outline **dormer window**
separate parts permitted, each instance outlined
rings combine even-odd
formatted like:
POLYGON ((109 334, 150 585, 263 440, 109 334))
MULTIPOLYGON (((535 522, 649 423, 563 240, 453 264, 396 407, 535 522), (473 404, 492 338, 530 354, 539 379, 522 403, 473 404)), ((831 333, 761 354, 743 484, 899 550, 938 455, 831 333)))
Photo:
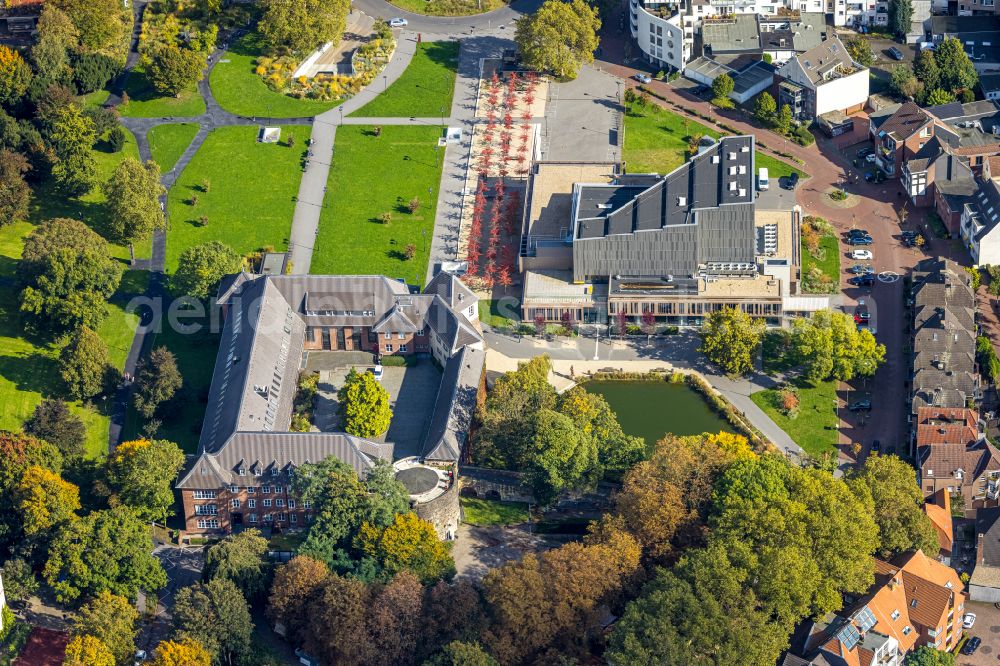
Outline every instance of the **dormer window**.
POLYGON ((271 472, 271 476, 274 477, 278 476, 279 472, 278 468, 274 467, 276 468, 272 468, 271 472))
POLYGON ((256 477, 258 477, 262 476, 262 472, 259 467, 253 471, 253 475, 256 477))
POLYGON ((238 470, 238 474, 241 476, 246 476, 246 470, 244 467, 240 467, 238 470))

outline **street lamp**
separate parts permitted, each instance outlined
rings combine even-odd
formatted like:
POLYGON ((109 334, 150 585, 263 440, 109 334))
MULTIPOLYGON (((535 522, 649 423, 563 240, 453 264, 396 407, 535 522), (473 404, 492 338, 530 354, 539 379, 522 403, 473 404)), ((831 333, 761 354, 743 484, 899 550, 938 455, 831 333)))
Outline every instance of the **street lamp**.
POLYGON ((387 89, 387 75, 383 75, 384 87, 384 93, 387 89))

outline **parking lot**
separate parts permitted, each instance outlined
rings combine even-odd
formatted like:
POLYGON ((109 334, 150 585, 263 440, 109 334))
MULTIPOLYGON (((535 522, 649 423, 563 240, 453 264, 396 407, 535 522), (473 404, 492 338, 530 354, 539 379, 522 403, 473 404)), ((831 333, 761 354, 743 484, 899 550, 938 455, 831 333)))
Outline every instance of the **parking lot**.
POLYGON ((977 617, 974 627, 968 631, 970 636, 978 636, 982 642, 976 653, 970 656, 956 654, 956 666, 994 666, 1000 662, 1000 611, 993 604, 967 601, 965 612, 973 612, 977 617))

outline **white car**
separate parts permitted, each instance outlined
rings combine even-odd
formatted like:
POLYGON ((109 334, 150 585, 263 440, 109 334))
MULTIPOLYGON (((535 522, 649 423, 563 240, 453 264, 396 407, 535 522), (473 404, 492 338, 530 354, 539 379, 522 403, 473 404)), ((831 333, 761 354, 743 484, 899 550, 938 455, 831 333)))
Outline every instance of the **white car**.
POLYGON ((383 366, 380 364, 376 364, 372 372, 376 381, 381 381, 383 376, 383 366))
POLYGON ((652 79, 649 75, 640 72, 633 75, 633 78, 641 83, 646 84, 651 83, 652 79))
POLYGON ((408 21, 403 18, 392 18, 389 22, 389 26, 393 28, 400 28, 408 26, 408 21))
POLYGON ((873 256, 871 251, 866 249, 857 249, 850 252, 850 258, 854 260, 872 260, 873 256))
POLYGON ((971 629, 976 621, 976 615, 973 613, 968 613, 964 616, 963 623, 963 627, 966 629, 971 629))
POLYGON ((869 153, 865 158, 868 163, 875 163, 876 159, 876 155, 873 153, 869 153))

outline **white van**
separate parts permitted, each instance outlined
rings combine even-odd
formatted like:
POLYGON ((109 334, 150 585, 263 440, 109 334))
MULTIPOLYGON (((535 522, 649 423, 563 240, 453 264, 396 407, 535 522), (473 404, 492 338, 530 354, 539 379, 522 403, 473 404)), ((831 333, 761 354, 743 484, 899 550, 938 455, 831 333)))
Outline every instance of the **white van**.
POLYGON ((767 167, 762 167, 759 169, 758 186, 758 191, 764 191, 768 190, 769 186, 769 175, 767 167))

